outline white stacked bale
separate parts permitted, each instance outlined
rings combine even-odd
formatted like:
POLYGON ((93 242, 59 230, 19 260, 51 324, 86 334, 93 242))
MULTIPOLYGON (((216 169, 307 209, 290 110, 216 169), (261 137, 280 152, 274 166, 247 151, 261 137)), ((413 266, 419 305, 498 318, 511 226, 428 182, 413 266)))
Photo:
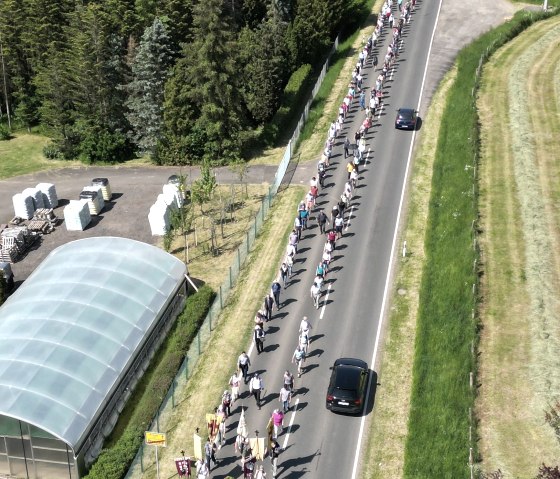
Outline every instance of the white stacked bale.
POLYGON ((155 204, 151 206, 148 216, 148 220, 150 225, 152 235, 163 236, 169 229, 170 225, 169 210, 169 206, 163 201, 158 200, 155 204))
POLYGON ((54 184, 46 183, 40 183, 35 187, 41 191, 45 208, 56 208, 58 205, 58 199, 56 191, 54 184))
POLYGON ((159 195, 158 196, 158 201, 162 201, 169 206, 170 209, 173 210, 177 209, 178 205, 176 196, 174 192, 169 190, 166 191, 165 188, 168 185, 164 185, 164 189, 163 193, 159 195))
POLYGON ((100 186, 102 190, 102 195, 104 200, 106 201, 110 201, 112 197, 112 193, 109 181, 107 178, 94 178, 91 183, 92 186, 100 186))
POLYGON ((33 198, 34 206, 34 210, 45 207, 41 190, 40 190, 36 188, 27 188, 23 190, 22 194, 25 196, 30 196, 33 198))
POLYGON ((79 200, 71 200, 68 205, 64 209, 64 216, 66 227, 68 231, 80 231, 85 229, 91 220, 91 216, 87 198, 79 200))
POLYGON ((99 212, 100 212, 104 209, 105 205, 105 200, 104 202, 102 187, 98 185, 94 185, 90 186, 87 186, 83 188, 82 192, 93 192, 97 193, 97 201, 99 205, 99 212))
POLYGON ((183 207, 183 197, 178 185, 174 183, 168 183, 163 186, 163 194, 166 198, 172 195, 175 199, 175 202, 178 207, 183 207))
POLYGON ((33 197, 22 193, 18 193, 12 197, 12 200, 14 208, 15 216, 26 219, 31 219, 33 216, 35 210, 33 197))
POLYGON ((85 191, 85 190, 80 193, 80 199, 86 200, 89 208, 90 215, 97 216, 101 211, 101 206, 99 200, 101 196, 99 192, 99 194, 95 191, 85 191))

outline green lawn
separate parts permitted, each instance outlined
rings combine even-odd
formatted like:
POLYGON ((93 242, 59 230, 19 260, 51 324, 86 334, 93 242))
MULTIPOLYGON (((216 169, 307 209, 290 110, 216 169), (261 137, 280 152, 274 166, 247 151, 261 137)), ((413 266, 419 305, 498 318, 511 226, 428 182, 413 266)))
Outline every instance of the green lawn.
POLYGON ((0 141, 0 179, 36 172, 42 170, 74 165, 79 163, 70 161, 50 160, 46 159, 43 154, 43 147, 50 141, 48 137, 36 134, 20 133, 15 133, 12 139, 4 141, 0 141))

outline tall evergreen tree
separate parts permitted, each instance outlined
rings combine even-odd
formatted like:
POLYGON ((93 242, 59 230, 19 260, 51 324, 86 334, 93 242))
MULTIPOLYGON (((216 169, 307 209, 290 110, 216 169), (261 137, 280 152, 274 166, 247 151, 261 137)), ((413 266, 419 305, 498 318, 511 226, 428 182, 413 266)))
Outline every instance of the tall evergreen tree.
POLYGON ((165 82, 169 74, 169 70, 172 59, 169 36, 164 25, 159 18, 155 18, 151 26, 146 28, 141 41, 137 49, 132 69, 132 81, 127 85, 128 95, 127 106, 129 110, 127 116, 132 128, 131 138, 141 152, 153 152, 162 131, 164 90, 165 82))
POLYGON ((243 129, 246 125, 245 112, 242 107, 238 84, 239 73, 236 62, 236 46, 230 12, 226 9, 222 0, 207 0, 196 5, 194 9, 194 42, 185 46, 182 57, 177 63, 166 89, 166 100, 165 119, 169 143, 182 144, 185 161, 197 161, 196 155, 203 152, 204 157, 215 163, 220 163, 239 156, 243 129))
POLYGON ((244 74, 242 78, 242 87, 244 99, 250 114, 257 123, 262 123, 272 118, 278 107, 281 99, 283 88, 291 72, 290 55, 286 40, 287 24, 282 18, 282 13, 275 2, 270 2, 267 19, 260 24, 256 31, 246 28, 240 33, 239 48, 244 74))
POLYGON ((333 13, 331 9, 329 0, 297 0, 295 17, 291 29, 292 43, 293 41, 297 55, 297 64, 300 65, 305 63, 316 64, 321 60, 321 56, 324 54, 331 42, 331 31, 335 22, 333 18, 333 13))

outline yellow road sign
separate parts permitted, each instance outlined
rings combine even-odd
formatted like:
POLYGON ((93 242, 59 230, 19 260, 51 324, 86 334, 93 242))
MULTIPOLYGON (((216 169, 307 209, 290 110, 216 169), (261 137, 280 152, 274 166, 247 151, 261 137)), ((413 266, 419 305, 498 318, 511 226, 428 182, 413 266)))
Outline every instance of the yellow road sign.
POLYGON ((146 431, 145 434, 145 443, 148 445, 154 445, 162 447, 166 447, 166 434, 162 433, 146 431))

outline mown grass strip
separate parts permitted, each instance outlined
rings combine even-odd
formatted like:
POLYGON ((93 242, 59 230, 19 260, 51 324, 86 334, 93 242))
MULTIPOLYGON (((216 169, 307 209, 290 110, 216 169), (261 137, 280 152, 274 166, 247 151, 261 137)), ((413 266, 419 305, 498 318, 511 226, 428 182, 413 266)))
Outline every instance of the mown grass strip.
POLYGON ((478 209, 473 171, 478 150, 478 119, 471 92, 477 88, 478 81, 475 75, 481 56, 490 54, 536 21, 551 15, 520 12, 508 22, 484 35, 460 52, 457 61, 458 75, 449 95, 443 118, 435 160, 426 243, 426 265, 423 271, 413 371, 414 375, 405 455, 404 478, 466 478, 470 476, 468 467, 469 447, 474 446, 476 441, 469 442, 469 412, 474 402, 474 392, 469 386, 469 374, 477 371, 473 353, 476 343, 476 325, 472 318, 477 303, 473 287, 477 282, 477 274, 473 267, 478 254, 473 246, 473 220, 477 219, 478 209))

